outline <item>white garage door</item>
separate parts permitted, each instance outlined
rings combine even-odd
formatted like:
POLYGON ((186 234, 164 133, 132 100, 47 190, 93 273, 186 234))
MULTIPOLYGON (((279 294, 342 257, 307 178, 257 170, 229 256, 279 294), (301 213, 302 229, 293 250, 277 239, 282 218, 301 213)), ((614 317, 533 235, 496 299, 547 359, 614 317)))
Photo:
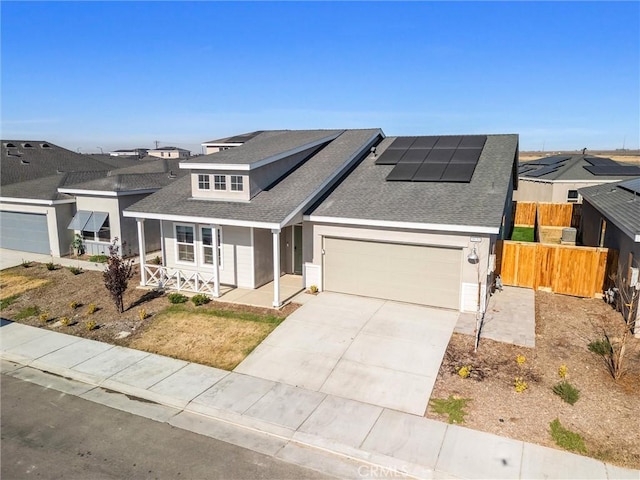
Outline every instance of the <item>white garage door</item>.
POLYGON ((366 296, 454 309, 458 310, 460 305, 460 291, 462 250, 458 249, 352 240, 324 237, 324 290, 366 296))
POLYGON ((46 214, 40 214, 0 211, 0 247, 3 248, 28 252, 50 254, 50 248, 46 214))

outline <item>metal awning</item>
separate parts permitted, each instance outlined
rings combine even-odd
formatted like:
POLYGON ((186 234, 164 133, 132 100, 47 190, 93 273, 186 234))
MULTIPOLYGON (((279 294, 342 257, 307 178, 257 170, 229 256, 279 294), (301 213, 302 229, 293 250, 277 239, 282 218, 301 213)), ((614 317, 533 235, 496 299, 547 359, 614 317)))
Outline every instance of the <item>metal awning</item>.
POLYGON ((108 217, 108 213, 104 212, 96 212, 79 210, 73 218, 67 229, 94 232, 98 232, 108 217))

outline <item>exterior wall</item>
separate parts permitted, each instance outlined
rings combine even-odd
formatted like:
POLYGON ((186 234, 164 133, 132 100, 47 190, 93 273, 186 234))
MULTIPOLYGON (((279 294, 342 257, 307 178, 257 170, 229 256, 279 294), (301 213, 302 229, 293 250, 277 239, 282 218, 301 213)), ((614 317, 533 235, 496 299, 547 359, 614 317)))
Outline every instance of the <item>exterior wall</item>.
POLYGON ((160 149, 156 150, 149 150, 147 154, 150 156, 161 158, 186 158, 190 156, 190 152, 185 150, 165 150, 160 149))
POLYGON ((246 171, 225 171, 203 170, 195 170, 191 175, 191 187, 192 197, 202 199, 223 200, 250 201, 250 196, 249 177, 246 171), (230 191, 230 175, 237 175, 243 177, 243 191, 230 191), (205 174, 210 175, 210 190, 198 190, 198 175, 205 174), (227 190, 214 190, 214 175, 225 175, 227 190))
POLYGON ((495 239, 488 235, 429 232, 424 232, 406 229, 402 230, 383 229, 305 222, 303 229, 303 256, 305 275, 305 288, 315 285, 322 289, 322 248, 324 236, 385 242, 402 243, 431 246, 456 247, 462 250, 463 261, 461 267, 461 286, 460 311, 473 311, 477 310, 478 284, 481 284, 483 299, 486 287, 490 257, 495 239), (475 245, 480 262, 474 265, 469 263, 466 259, 475 245), (471 242, 472 237, 480 242, 471 242))
POLYGON ((265 284, 273 280, 273 246, 272 231, 265 229, 257 229, 253 229, 254 247, 255 282, 252 288, 256 288, 265 284))
POLYGON ((73 238, 73 232, 66 229, 73 216, 72 212, 74 209, 73 203, 64 204, 60 204, 52 206, 36 205, 31 205, 16 203, 1 203, 0 208, 2 211, 14 212, 44 214, 47 216, 47 223, 51 255, 58 257, 68 255, 70 244, 73 238))
MULTIPOLYGON (((148 194, 138 194, 118 197, 118 205, 120 229, 119 234, 119 238, 121 242, 126 244, 122 253, 129 255, 139 255, 137 224, 136 219, 131 217, 124 217, 122 213, 128 207, 148 196, 148 194)), ((160 249, 160 221, 147 219, 144 221, 145 241, 145 252, 149 253, 160 249)), ((112 238, 116 236, 112 230, 112 238)))
POLYGON ((514 192, 513 199, 522 202, 552 202, 553 192, 553 186, 550 182, 532 181, 522 177, 520 177, 518 181, 518 189, 514 192))
POLYGON ((281 273, 293 273, 293 226, 289 226, 284 228, 281 232, 280 239, 280 257, 281 261, 280 264, 281 273))
MULTIPOLYGON (((84 241, 85 247, 86 254, 108 254, 108 248, 111 241, 117 237, 121 246, 123 239, 121 227, 121 213, 117 197, 102 197, 76 196, 76 211, 81 210, 105 212, 109 214, 110 236, 110 242, 96 242, 84 241)), ((129 247, 135 247, 137 253, 137 240, 135 240, 135 245, 133 246, 127 243, 127 252, 120 252, 125 255, 128 254, 129 247)), ((81 233, 77 231, 73 233, 81 233)))

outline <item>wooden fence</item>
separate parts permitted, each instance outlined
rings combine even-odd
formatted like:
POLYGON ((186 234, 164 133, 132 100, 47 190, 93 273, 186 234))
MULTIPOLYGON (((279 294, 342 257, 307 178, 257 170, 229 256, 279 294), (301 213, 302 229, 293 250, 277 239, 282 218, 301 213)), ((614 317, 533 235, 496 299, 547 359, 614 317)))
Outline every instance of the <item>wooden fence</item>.
POLYGON ((569 227, 572 225, 573 211, 573 204, 569 203, 537 203, 538 226, 546 226, 569 227))
POLYGON ((616 272, 617 262, 617 251, 604 248, 541 244, 527 242, 499 241, 497 247, 497 270, 500 274, 503 284, 538 289, 549 289, 553 292, 582 297, 595 297, 611 286, 610 276, 616 272))
POLYGON ((517 202, 516 205, 515 212, 514 225, 519 226, 529 226, 533 227, 535 225, 536 213, 536 202, 517 202))

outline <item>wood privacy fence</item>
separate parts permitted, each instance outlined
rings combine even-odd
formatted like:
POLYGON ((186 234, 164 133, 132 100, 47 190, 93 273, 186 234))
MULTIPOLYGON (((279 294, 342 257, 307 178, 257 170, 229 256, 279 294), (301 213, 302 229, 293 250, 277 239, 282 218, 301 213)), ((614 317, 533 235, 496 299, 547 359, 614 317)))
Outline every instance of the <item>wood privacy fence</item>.
POLYGON ((533 227, 535 225, 536 213, 536 208, 537 204, 534 202, 517 202, 516 205, 515 212, 514 225, 519 226, 529 226, 533 227))
POLYGON ((517 202, 515 210, 514 225, 519 226, 547 226, 570 227, 578 227, 581 213, 581 204, 571 203, 547 203, 525 202, 517 202))
POLYGON ((617 251, 605 248, 542 244, 526 242, 499 241, 497 247, 497 265, 503 284, 537 289, 550 289, 552 292, 582 297, 595 297, 611 286, 610 276, 616 272, 617 260, 617 251))

